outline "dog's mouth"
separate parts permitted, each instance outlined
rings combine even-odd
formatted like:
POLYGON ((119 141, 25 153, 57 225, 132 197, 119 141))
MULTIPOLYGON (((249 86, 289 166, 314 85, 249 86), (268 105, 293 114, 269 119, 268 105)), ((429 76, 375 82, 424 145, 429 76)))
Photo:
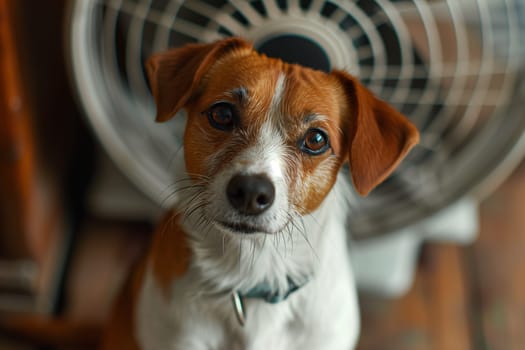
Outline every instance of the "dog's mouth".
POLYGON ((246 224, 242 223, 232 223, 221 221, 216 221, 217 226, 222 229, 236 234, 254 234, 259 233, 268 234, 271 233, 259 227, 246 224))

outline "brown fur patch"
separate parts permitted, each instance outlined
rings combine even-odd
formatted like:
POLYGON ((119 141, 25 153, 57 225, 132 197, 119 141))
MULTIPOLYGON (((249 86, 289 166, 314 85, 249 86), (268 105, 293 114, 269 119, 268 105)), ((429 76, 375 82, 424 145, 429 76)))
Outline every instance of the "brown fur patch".
POLYGON ((337 78, 345 92, 346 97, 343 103, 345 107, 347 118, 350 122, 347 131, 347 136, 350 141, 348 155, 353 183, 357 191, 362 195, 366 195, 389 176, 409 152, 419 141, 419 134, 417 129, 409 120, 387 103, 378 98, 358 81, 347 73, 342 71, 334 71, 333 76, 337 78))
POLYGON ((149 252, 136 267, 124 287, 116 302, 108 328, 104 338, 102 350, 139 350, 134 334, 135 328, 136 310, 147 266, 151 266, 154 277, 165 295, 168 295, 172 281, 186 273, 190 262, 190 252, 184 232, 177 223, 178 216, 171 212, 162 218, 154 234, 152 244, 149 252))
POLYGON ((161 288, 166 298, 169 294, 170 288, 174 280, 184 275, 188 270, 191 260, 191 251, 188 243, 186 234, 181 227, 179 223, 180 216, 176 215, 172 212, 164 216, 158 226, 154 236, 150 254, 150 260, 153 274, 157 283, 161 288))
POLYGON ((101 349, 104 350, 140 350, 135 337, 135 331, 136 309, 144 277, 147 260, 145 256, 136 267, 126 282, 120 294, 116 300, 111 317, 106 330, 101 349))

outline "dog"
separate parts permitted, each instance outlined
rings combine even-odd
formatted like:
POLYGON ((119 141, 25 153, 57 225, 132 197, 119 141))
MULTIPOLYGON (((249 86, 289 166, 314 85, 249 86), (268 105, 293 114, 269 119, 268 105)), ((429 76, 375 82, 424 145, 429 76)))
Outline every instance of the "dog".
POLYGON ((249 42, 239 38, 230 38, 210 44, 191 44, 153 55, 147 62, 146 71, 157 109, 156 121, 165 122, 184 109, 187 117, 182 149, 178 154, 181 164, 175 184, 178 201, 161 221, 146 256, 133 272, 117 302, 104 341, 104 349, 174 350, 179 349, 353 349, 357 341, 360 321, 355 287, 347 245, 346 223, 350 182, 360 195, 366 195, 390 174, 418 141, 419 135, 414 125, 391 106, 376 97, 352 76, 344 71, 321 72, 257 53, 249 42), (349 165, 351 178, 339 172, 344 163, 349 165))

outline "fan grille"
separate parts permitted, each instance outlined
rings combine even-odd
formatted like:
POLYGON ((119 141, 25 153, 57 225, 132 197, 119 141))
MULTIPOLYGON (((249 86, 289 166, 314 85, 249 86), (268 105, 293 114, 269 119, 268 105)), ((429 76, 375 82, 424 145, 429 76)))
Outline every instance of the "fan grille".
POLYGON ((109 152, 131 178, 159 203, 169 205, 171 201, 168 190, 174 170, 171 160, 179 148, 184 118, 175 118, 167 126, 153 123, 154 108, 145 77, 142 63, 151 53, 197 41, 208 42, 233 35, 245 36, 264 51, 265 43, 287 35, 302 37, 316 44, 328 59, 330 67, 345 69, 356 75, 372 90, 412 119, 421 131, 421 143, 409 156, 398 171, 368 197, 352 200, 351 232, 357 236, 366 236, 393 230, 428 216, 481 185, 523 143, 525 117, 517 104, 525 95, 522 79, 525 51, 519 40, 525 33, 525 0, 397 0, 322 1, 318 0, 262 0, 254 1, 232 0, 107 0, 89 1, 79 0, 73 5, 71 27, 71 49, 73 69, 80 96, 90 120, 109 152))

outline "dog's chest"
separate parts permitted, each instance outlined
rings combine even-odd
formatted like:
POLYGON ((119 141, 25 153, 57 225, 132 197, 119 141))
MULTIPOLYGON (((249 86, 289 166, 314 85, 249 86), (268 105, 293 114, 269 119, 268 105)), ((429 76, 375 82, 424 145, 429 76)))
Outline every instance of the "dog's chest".
POLYGON ((145 350, 164 349, 170 350, 187 349, 241 350, 296 349, 349 349, 355 335, 347 331, 359 325, 351 281, 343 276, 337 283, 331 285, 329 290, 323 291, 318 285, 327 283, 319 281, 306 286, 283 302, 276 304, 270 304, 260 300, 247 300, 245 304, 246 308, 246 324, 242 327, 238 322, 228 296, 211 301, 205 298, 195 298, 179 293, 170 300, 164 299, 157 288, 149 280, 145 284, 139 306, 138 318, 136 324, 139 343, 145 350), (327 338, 336 343, 335 347, 326 345, 327 338))
POLYGON ((136 324, 138 339, 143 349, 230 349, 294 349, 293 343, 307 313, 305 308, 308 303, 308 295, 310 288, 306 287, 288 298, 285 302, 271 304, 259 299, 246 299, 244 303, 246 314, 246 324, 242 327, 237 319, 233 305, 229 295, 215 297, 191 295, 188 291, 191 280, 181 280, 174 288, 173 294, 169 300, 164 297, 161 290, 157 287, 151 273, 146 276, 139 303, 136 324))
MULTIPOLYGON (((331 196, 327 212, 331 213, 328 220, 305 224, 308 228, 316 225, 323 228, 323 232, 316 233, 320 239, 312 242, 316 252, 311 256, 318 265, 314 275, 306 284, 283 301, 273 305, 260 299, 246 299, 246 323, 243 328, 237 321, 233 305, 227 290, 220 296, 211 297, 203 292, 200 280, 203 275, 191 270, 181 278, 173 282, 169 295, 166 295, 155 279, 154 275, 150 270, 146 273, 139 301, 136 323, 136 334, 142 349, 149 350, 164 349, 168 350, 183 349, 248 349, 252 350, 285 349, 350 349, 357 335, 359 320, 354 284, 346 246, 346 231, 338 214, 337 201, 331 196)), ((299 250, 296 245, 293 250, 296 254, 299 250)))
POLYGON ((139 342, 144 350, 165 349, 169 350, 184 349, 249 349, 254 350, 283 349, 349 349, 356 336, 352 329, 358 329, 358 317, 355 293, 350 270, 343 268, 340 272, 336 265, 332 270, 332 278, 327 277, 311 281, 285 301, 277 304, 270 304, 261 300, 246 300, 246 323, 244 327, 240 326, 236 318, 229 296, 211 300, 203 297, 196 297, 182 285, 177 286, 172 298, 166 299, 151 277, 147 277, 138 307, 137 332, 139 342), (325 344, 328 339, 336 345, 325 344))

